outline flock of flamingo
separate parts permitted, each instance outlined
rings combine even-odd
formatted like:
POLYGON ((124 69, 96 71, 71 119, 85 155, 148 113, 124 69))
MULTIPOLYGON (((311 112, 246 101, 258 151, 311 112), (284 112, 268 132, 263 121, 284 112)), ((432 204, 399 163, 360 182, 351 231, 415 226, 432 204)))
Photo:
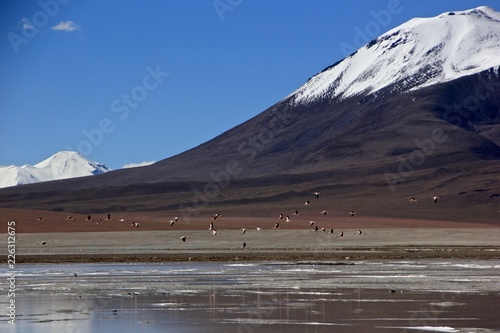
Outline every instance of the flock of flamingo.
MULTIPOLYGON (((208 230, 210 230, 213 236, 215 236, 219 233, 215 227, 215 223, 222 215, 219 213, 215 213, 211 219, 208 230)), ((280 223, 284 221, 286 223, 292 222, 292 218, 288 215, 281 213, 278 216, 278 223, 277 221, 272 229, 280 229, 280 223)), ((312 231, 316 232, 320 231, 327 232, 332 235, 334 232, 333 228, 327 230, 326 228, 317 226, 317 222, 311 220, 309 223, 310 227, 313 227, 312 231)), ((180 220, 177 216, 169 220, 169 225, 172 226, 180 220)), ((135 228, 141 227, 139 222, 132 222, 129 226, 135 228)), ((352 210, 347 213, 351 218, 358 214, 352 210)), ((89 214, 85 219, 86 222, 93 221, 92 215, 89 214)), ((313 192, 314 198, 319 199, 320 197, 320 192, 313 192)), ((440 197, 436 196, 432 196, 433 203, 437 203, 440 197)), ((180 237, 181 242, 186 242, 188 236, 184 235, 180 237)), ((296 216, 301 215, 297 208, 292 214, 292 216, 296 216)), ((306 200, 303 206, 311 206, 312 204, 310 200, 306 200)), ((104 221, 111 221, 111 214, 108 214, 104 221)), ((322 215, 327 215, 329 211, 323 210, 319 213, 322 215)), ((336 237, 344 237, 344 232, 340 231, 336 237)), ((94 223, 98 224, 102 224, 103 220, 100 218, 94 223)), ((244 234, 247 232, 247 228, 241 228, 241 233, 244 234)), ((411 197, 410 202, 417 202, 416 197, 411 197)), ((70 215, 64 220, 74 220, 74 218, 70 215)), ((356 235, 363 235, 362 231, 358 229, 356 235)), ((260 231, 264 229, 257 225, 256 230, 260 231)), ((246 248, 247 246, 246 242, 244 242, 241 248, 246 248)), ((44 221, 43 217, 39 217, 37 221, 44 221)), ((126 222, 126 220, 122 218, 119 222, 126 222)), ((42 242, 42 245, 46 245, 46 242, 42 242)))

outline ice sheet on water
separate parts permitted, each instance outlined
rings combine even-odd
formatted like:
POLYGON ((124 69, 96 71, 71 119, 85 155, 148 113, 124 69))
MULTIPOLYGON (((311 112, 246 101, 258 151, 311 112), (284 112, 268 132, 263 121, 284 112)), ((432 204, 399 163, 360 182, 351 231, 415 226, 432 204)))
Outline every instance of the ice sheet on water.
POLYGON ((419 330, 423 331, 440 332, 445 332, 449 333, 460 332, 456 329, 451 327, 443 326, 420 326, 416 327, 405 327, 402 329, 419 330))

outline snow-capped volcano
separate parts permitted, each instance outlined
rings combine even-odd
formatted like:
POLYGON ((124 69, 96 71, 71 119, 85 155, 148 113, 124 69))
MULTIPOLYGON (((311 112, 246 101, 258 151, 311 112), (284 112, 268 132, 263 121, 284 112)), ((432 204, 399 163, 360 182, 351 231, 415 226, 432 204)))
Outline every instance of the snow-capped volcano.
POLYGON ((105 165, 91 161, 77 152, 65 151, 61 151, 41 162, 32 166, 30 165, 0 167, 0 188, 4 187, 20 185, 60 179, 64 179, 101 174, 110 171, 105 165))
POLYGON ((0 190, 0 207, 63 210, 74 212, 162 210, 178 208, 185 218, 199 216, 201 206, 227 207, 244 215, 254 216, 256 206, 295 208, 297 202, 318 189, 333 205, 328 209, 362 209, 366 216, 387 216, 417 219, 474 222, 493 221, 492 225, 498 226, 500 163, 500 42, 500 15, 492 9, 481 7, 469 11, 450 13, 427 19, 414 19, 379 37, 348 58, 316 75, 296 92, 243 123, 196 147, 143 168, 124 169, 98 176, 98 182, 84 177, 36 185, 16 186, 0 190), (437 209, 428 209, 434 194, 444 199, 437 209), (413 194, 419 198, 417 206, 407 203, 413 194))
POLYGON ((445 13, 433 18, 415 18, 387 32, 366 45, 350 56, 314 76, 304 85, 288 96, 294 104, 307 103, 322 98, 345 98, 361 94, 370 94, 392 85, 394 91, 408 91, 452 80, 460 77, 477 73, 490 68, 498 69, 500 65, 500 13, 489 7, 484 6, 465 11, 445 13))

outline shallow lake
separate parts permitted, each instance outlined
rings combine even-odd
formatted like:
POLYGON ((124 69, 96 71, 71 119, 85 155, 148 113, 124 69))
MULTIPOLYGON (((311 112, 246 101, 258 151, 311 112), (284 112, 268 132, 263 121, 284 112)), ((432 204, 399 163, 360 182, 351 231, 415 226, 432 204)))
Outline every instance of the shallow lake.
MULTIPOLYGON (((8 285, 3 283, 0 299, 4 311, 0 325, 0 332, 120 332, 357 332, 500 332, 500 260, 422 260, 416 261, 314 262, 293 262, 226 263, 216 262, 93 264, 17 264, 15 326, 8 323, 8 285)), ((9 273, 1 272, 2 279, 6 280, 9 273)))

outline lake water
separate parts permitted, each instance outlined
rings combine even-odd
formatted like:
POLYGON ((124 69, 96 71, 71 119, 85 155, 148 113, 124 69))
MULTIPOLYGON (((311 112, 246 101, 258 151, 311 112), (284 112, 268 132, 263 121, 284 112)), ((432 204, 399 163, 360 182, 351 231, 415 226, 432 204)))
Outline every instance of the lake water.
MULTIPOLYGON (((0 332, 105 332, 109 333, 142 332, 349 332, 500 332, 500 260, 424 260, 418 261, 312 262, 207 263, 187 262, 183 263, 65 264, 17 264, 15 326, 8 323, 8 283, 3 283, 0 298, 2 309, 0 325, 0 332)), ((3 270, 1 276, 4 282, 9 274, 3 270)))

